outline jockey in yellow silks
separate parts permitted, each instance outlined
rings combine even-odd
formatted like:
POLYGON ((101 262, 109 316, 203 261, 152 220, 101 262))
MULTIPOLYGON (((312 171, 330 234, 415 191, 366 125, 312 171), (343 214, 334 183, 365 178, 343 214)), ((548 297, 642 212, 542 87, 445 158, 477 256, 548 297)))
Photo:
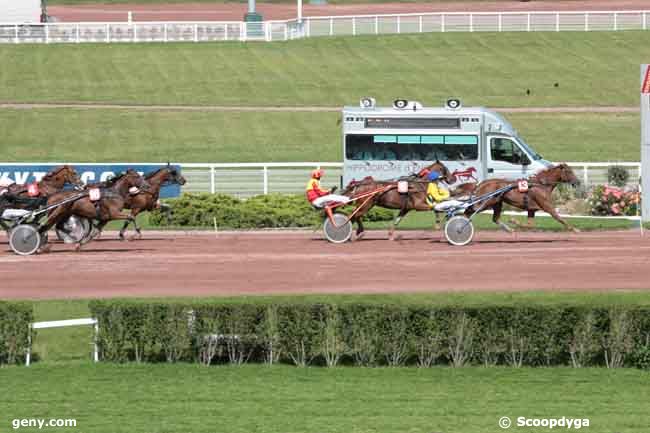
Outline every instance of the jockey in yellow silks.
POLYGON ((431 171, 427 177, 429 183, 427 188, 426 199, 427 204, 432 208, 436 205, 435 204, 449 199, 450 195, 449 190, 439 185, 440 175, 437 171, 431 171))

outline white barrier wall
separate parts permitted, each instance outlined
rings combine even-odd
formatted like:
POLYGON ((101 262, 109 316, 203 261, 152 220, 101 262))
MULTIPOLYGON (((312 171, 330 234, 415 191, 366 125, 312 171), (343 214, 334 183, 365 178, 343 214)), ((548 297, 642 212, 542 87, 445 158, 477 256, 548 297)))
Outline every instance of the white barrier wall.
POLYGON ((0 22, 7 23, 36 23, 40 22, 41 8, 41 0, 0 0, 0 22))

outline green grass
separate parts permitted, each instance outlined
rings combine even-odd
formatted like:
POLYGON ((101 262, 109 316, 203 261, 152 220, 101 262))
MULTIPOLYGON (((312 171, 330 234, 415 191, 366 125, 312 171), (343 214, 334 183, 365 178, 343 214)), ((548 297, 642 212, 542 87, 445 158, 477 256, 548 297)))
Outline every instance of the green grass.
MULTIPOLYGON (((251 162, 342 161, 341 127, 337 124, 340 114, 335 112, 194 112, 99 109, 95 110, 71 109, 7 110, 0 110, 0 130, 4 131, 2 160, 20 162, 36 161, 125 162, 157 161, 202 162, 251 162)), ((506 117, 529 143, 546 158, 556 161, 639 161, 640 120, 638 113, 607 114, 585 113, 574 114, 560 113, 531 114, 527 113, 505 113, 506 117)))
MULTIPOLYGON (((501 431, 496 424, 502 416, 589 418, 591 426, 585 430, 594 433, 645 433, 650 422, 647 404, 650 394, 649 373, 632 369, 621 370, 550 368, 528 369, 490 368, 433 368, 427 369, 405 368, 297 368, 286 366, 203 367, 195 365, 93 365, 85 364, 0 368, 2 423, 3 431, 11 431, 11 420, 19 418, 76 418, 78 431, 86 433, 156 432, 293 433, 333 432, 348 433, 432 433, 480 433, 501 431)), ((508 431, 521 432, 532 430, 513 427, 508 431)), ((26 428, 19 431, 32 432, 39 430, 26 428)))
MULTIPOLYGON (((614 219, 600 219, 578 218, 572 218, 567 222, 583 231, 606 230, 621 230, 634 228, 639 226, 637 221, 614 219)), ((399 223, 399 229, 404 230, 415 230, 432 229, 434 218, 429 212, 411 212, 399 223)), ((540 231, 564 231, 563 226, 550 217, 540 216, 535 217, 535 230, 540 231)), ((492 215, 486 214, 474 216, 473 221, 475 229, 480 231, 485 230, 499 230, 498 226, 492 222, 492 215)), ((387 229, 390 222, 368 222, 363 226, 370 229, 387 229)), ((508 224, 512 217, 522 224, 526 224, 526 217, 522 216, 511 217, 506 215, 501 219, 508 224)), ((441 230, 439 235, 443 236, 441 230)), ((521 233, 526 233, 522 229, 521 233)))
POLYGON ((384 105, 398 96, 422 101, 425 105, 439 104, 451 95, 460 96, 466 105, 483 105, 491 107, 520 106, 638 105, 639 65, 650 56, 647 32, 626 32, 472 33, 322 38, 315 38, 284 43, 262 44, 238 43, 186 44, 5 45, 0 48, 0 100, 45 102, 63 101, 112 102, 151 104, 316 105, 338 106, 357 103, 359 96, 374 95, 384 105), (526 97, 526 88, 533 93, 526 97))

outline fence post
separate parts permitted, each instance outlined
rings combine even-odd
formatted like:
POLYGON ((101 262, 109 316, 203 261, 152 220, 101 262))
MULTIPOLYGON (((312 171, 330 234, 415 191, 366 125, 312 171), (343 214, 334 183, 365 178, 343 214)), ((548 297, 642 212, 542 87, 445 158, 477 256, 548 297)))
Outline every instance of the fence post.
POLYGON ((215 179, 215 169, 213 165, 211 165, 210 168, 210 190, 212 194, 215 194, 216 190, 215 179))
POLYGON ((224 27, 224 41, 227 41, 228 39, 228 24, 225 24, 224 27))
POLYGON ((356 36, 356 18, 354 17, 352 17, 352 32, 353 36, 356 36))
POLYGON ((312 20, 308 19, 306 21, 306 32, 305 36, 308 37, 312 36, 311 35, 311 21, 312 20))
POLYGON ((106 43, 110 43, 110 24, 107 23, 106 26, 106 43))
POLYGON ((618 13, 616 12, 614 12, 614 31, 617 31, 618 29, 618 13))
POLYGON ((76 28, 76 43, 80 43, 80 25, 81 24, 77 23, 76 28))
POLYGON ((473 29, 473 13, 470 13, 469 16, 469 31, 471 32, 475 31, 473 29))
POLYGON ((421 14, 419 17, 419 33, 422 33, 423 31, 423 17, 421 14))
POLYGON ((585 30, 586 32, 589 31, 589 13, 587 12, 585 12, 585 30))
POLYGON ((396 21, 397 27, 397 33, 400 34, 401 32, 401 18, 398 14, 397 19, 397 23, 396 21))
POLYGON ((333 19, 334 18, 330 17, 329 24, 329 36, 333 36, 333 19))
POLYGON ((268 194, 268 166, 265 165, 263 168, 263 194, 266 195, 268 194))
POLYGON ((500 12, 498 15, 498 32, 502 32, 502 15, 500 12))
POLYGON ((14 27, 15 33, 15 38, 14 40, 17 45, 19 42, 19 33, 18 26, 16 23, 14 27))
POLYGON ((285 22, 284 27, 284 39, 285 41, 288 40, 288 26, 285 22))
POLYGON ((97 320, 94 326, 94 330, 93 345, 94 348, 93 357, 94 362, 99 362, 98 338, 99 334, 99 329, 98 320, 97 320))
POLYGON ((527 31, 530 32, 531 30, 531 12, 527 13, 527 31))
POLYGON ((165 23, 164 26, 164 42, 168 42, 168 32, 167 23, 165 23))
POLYGON ((378 16, 375 16, 375 34, 378 35, 379 33, 379 20, 378 16))
POLYGON ((194 42, 198 42, 198 24, 195 23, 194 26, 194 42))
POLYGON ((44 25, 45 31, 45 43, 48 44, 49 44, 49 26, 46 22, 44 25))
POLYGON ((135 23, 132 23, 133 41, 134 43, 137 42, 137 27, 135 23))
POLYGON ((559 32, 560 30, 560 15, 558 11, 556 14, 556 32, 559 32))
POLYGON ((445 32, 445 13, 441 14, 441 32, 445 32))
POLYGON ((588 165, 584 165, 583 168, 583 177, 584 187, 587 188, 588 188, 588 165))
POLYGON ((643 30, 647 30, 647 13, 645 10, 643 13, 643 30))

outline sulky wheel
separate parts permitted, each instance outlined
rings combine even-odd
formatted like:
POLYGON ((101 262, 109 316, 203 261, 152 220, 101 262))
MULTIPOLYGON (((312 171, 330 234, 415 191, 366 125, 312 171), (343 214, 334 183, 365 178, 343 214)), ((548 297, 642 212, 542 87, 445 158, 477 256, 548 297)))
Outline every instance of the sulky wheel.
POLYGON ((42 246, 43 240, 37 226, 30 224, 19 224, 11 230, 9 237, 10 248, 17 254, 22 255, 32 255, 42 246))
POLYGON ((474 234, 474 228, 471 220, 466 217, 461 215, 457 215, 449 219, 446 223, 444 229, 444 233, 447 240, 451 245, 460 246, 466 245, 471 242, 474 234))
POLYGON ((81 242, 86 236, 88 236, 91 230, 91 222, 86 218, 80 217, 73 215, 66 220, 58 223, 56 229, 57 238, 62 241, 69 244, 81 242))
POLYGON ((335 213, 332 217, 334 224, 332 222, 329 218, 326 218, 323 226, 323 230, 326 238, 333 243, 343 243, 347 241, 351 238, 353 229, 351 223, 346 215, 339 213, 335 213))

